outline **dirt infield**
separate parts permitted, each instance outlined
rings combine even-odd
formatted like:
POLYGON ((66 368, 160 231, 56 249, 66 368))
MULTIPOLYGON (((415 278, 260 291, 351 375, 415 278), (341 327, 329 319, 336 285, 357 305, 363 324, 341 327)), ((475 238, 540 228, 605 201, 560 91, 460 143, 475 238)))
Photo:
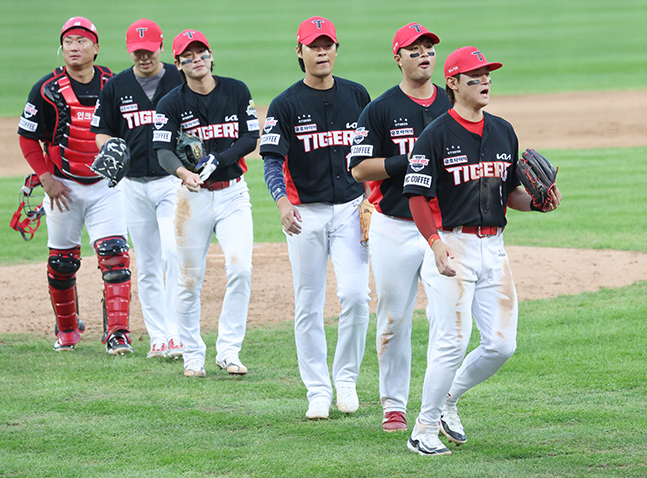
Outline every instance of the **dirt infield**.
MULTIPOLYGON (((576 149, 647 146, 647 127, 641 106, 647 104, 647 90, 640 91, 494 97, 488 111, 506 118, 514 125, 520 140, 520 148, 553 149, 576 149)), ((647 279, 647 254, 634 252, 548 248, 529 248, 508 246, 508 250, 520 299, 546 298, 585 291, 596 291, 603 287, 619 287, 647 279), (539 270, 539 261, 544 269, 552 273, 537 285, 532 270, 539 270), (623 274, 608 274, 609 270, 622 270, 623 274)), ((0 333, 30 333, 53 336, 54 320, 47 292, 45 264, 3 267, 0 276, 0 298, 3 310, 0 319, 0 333)), ((249 327, 292 320, 294 310, 291 273, 286 244, 255 244, 253 264, 252 294, 249 317, 249 327)), ((84 257, 78 276, 78 284, 81 315, 87 326, 86 338, 99 336, 102 330, 100 304, 101 281, 95 256, 84 257)), ((223 256, 218 245, 213 245, 209 254, 202 298, 202 327, 205 332, 216 330, 225 284, 223 256)), ((13 176, 31 172, 19 151, 16 133, 18 118, 1 118, 0 123, 0 145, 4 153, 0 158, 0 176, 13 176)), ((131 318, 133 338, 147 341, 136 286, 134 282, 131 318)), ((334 277, 329 266, 325 315, 332 318, 339 312, 334 277)), ((427 303, 421 288, 416 309, 423 309, 427 303)), ((377 301, 371 281, 371 311, 375 311, 377 301)), ((260 109, 261 125, 264 110, 260 109)))

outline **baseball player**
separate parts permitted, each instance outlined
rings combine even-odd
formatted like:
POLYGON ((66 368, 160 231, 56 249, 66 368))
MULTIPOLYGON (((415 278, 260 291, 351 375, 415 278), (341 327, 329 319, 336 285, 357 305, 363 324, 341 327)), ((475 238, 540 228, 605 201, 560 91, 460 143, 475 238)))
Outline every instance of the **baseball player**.
POLYGON ((112 137, 123 138, 130 148, 131 164, 121 185, 124 195, 126 220, 131 239, 137 254, 139 296, 145 324, 150 337, 150 350, 146 357, 182 357, 182 346, 178 333, 176 309, 178 266, 173 224, 179 179, 160 167, 152 143, 156 105, 165 94, 183 82, 175 65, 162 63, 160 59, 163 48, 163 37, 161 29, 156 23, 142 18, 129 26, 126 35, 126 46, 134 65, 112 78, 100 94, 91 131, 97 134, 97 144, 100 148, 112 137))
POLYGON ((63 24, 60 36, 61 48, 65 66, 57 68, 37 82, 31 91, 19 123, 20 145, 24 156, 40 179, 46 193, 44 204, 47 210, 48 246, 50 250, 47 269, 50 295, 56 319, 56 339, 54 351, 73 351, 85 327, 79 316, 75 276, 81 264, 80 256, 82 231, 84 224, 89 234, 90 242, 98 257, 98 264, 103 276, 103 301, 104 333, 102 341, 110 355, 132 353, 129 334, 129 314, 131 277, 121 192, 108 186, 108 182, 95 174, 89 167, 98 151, 94 134, 89 131, 92 116, 99 93, 112 74, 110 69, 93 64, 99 50, 97 29, 87 18, 73 17, 63 24))
POLYGON ((240 361, 239 354, 245 333, 251 286, 253 227, 249 192, 243 174, 247 169, 244 157, 255 149, 259 135, 258 117, 249 90, 243 82, 234 79, 212 75, 213 56, 206 38, 200 31, 186 30, 175 37, 172 48, 176 66, 185 80, 184 84, 171 91, 158 104, 153 141, 161 166, 183 181, 184 186, 179 189, 175 219, 175 230, 180 268, 178 305, 180 339, 184 345, 184 367, 186 376, 203 377, 206 347, 200 335, 200 295, 211 238, 214 233, 224 251, 226 274, 228 280, 218 327, 216 364, 231 374, 244 375, 248 370, 240 361), (180 130, 200 136, 216 170, 205 178, 186 168, 176 154, 176 139, 180 130))
POLYGON ((402 193, 404 176, 411 150, 421 132, 433 120, 447 111, 451 105, 444 90, 430 82, 436 62, 435 44, 439 43, 439 37, 418 23, 410 23, 397 30, 392 45, 394 58, 402 73, 402 81, 369 104, 360 116, 351 152, 350 168, 357 181, 371 181, 372 192, 369 199, 375 207, 370 224, 369 238, 371 259, 378 297, 376 342, 380 375, 380 397, 384 412, 382 427, 387 432, 407 430, 406 411, 410 385, 412 316, 416 301, 419 277, 427 284, 423 276, 434 264, 433 254, 413 222, 407 199, 402 193))
MULTIPOLYGON (((506 222, 505 213, 507 207, 522 211, 530 211, 531 199, 517 177, 518 141, 512 126, 505 120, 482 111, 489 102, 491 85, 490 72, 502 67, 501 63, 489 62, 476 47, 463 47, 450 54, 444 65, 447 93, 454 106, 425 129, 414 147, 404 180, 404 194, 408 197, 414 221, 434 252, 436 268, 428 277, 432 298, 434 337, 429 341, 427 369, 423 389, 421 410, 408 443, 409 450, 424 455, 447 455, 451 453, 438 438, 439 429, 450 441, 459 445, 466 442, 466 435, 457 412, 456 402, 466 391, 490 377, 511 357, 515 349, 518 310, 516 292, 502 236, 506 222), (480 345, 463 360, 471 334, 473 316, 480 333, 480 345)), ((562 199, 557 187, 551 193, 553 202, 545 211, 554 210, 562 199)))
POLYGON ((361 237, 358 207, 363 198, 364 187, 354 181, 347 168, 346 156, 349 152, 358 116, 370 100, 368 92, 359 84, 332 75, 338 44, 333 22, 321 17, 313 17, 302 22, 297 33, 297 57, 305 78, 291 86, 271 102, 262 134, 260 152, 264 159, 265 177, 268 188, 279 208, 283 229, 286 233, 295 291, 295 336, 300 373, 307 390, 309 405, 306 415, 309 419, 328 419, 333 393, 327 362, 327 350, 323 316, 327 262, 330 255, 336 275, 338 295, 341 305, 338 329, 338 339, 333 365, 332 375, 337 393, 337 408, 349 414, 358 409, 359 404, 355 385, 363 356, 369 316, 368 252, 360 243, 361 237))

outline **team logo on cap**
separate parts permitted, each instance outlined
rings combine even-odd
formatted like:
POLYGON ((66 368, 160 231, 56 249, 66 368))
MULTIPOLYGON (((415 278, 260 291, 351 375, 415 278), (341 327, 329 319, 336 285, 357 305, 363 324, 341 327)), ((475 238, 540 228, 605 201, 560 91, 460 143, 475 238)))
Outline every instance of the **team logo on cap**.
POLYGON ((182 34, 185 36, 189 39, 193 39, 194 35, 195 35, 195 31, 187 31, 182 34))
POLYGON ((145 32, 149 29, 146 27, 140 27, 136 28, 136 30, 138 33, 139 38, 144 38, 144 36, 145 32))
POLYGON ((317 28, 318 29, 322 29, 325 22, 325 20, 320 19, 316 19, 311 21, 311 23, 315 25, 317 28))
POLYGON ((480 62, 486 61, 482 53, 478 50, 471 53, 471 54, 476 56, 480 62))
POLYGON ((417 30, 415 31, 418 33, 419 33, 423 30, 422 29, 421 25, 417 24, 413 24, 408 27, 411 29, 417 30))

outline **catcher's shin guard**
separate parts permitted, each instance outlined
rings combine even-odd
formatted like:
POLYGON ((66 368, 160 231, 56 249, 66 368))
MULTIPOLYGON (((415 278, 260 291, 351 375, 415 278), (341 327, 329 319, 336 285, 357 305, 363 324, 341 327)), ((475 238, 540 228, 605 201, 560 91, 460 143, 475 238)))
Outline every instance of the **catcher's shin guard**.
POLYGON ((48 282, 50 298, 56 319, 56 326, 55 333, 58 338, 59 343, 63 346, 76 345, 80 339, 80 333, 85 329, 78 317, 78 305, 75 276, 81 264, 80 255, 80 246, 65 250, 51 249, 48 261, 48 282))
POLYGON ((95 247, 98 258, 99 269, 101 270, 104 284, 103 299, 104 327, 103 344, 115 332, 119 330, 129 332, 129 310, 131 295, 131 273, 129 269, 130 260, 128 251, 129 247, 125 239, 118 236, 105 238, 96 242, 95 247))

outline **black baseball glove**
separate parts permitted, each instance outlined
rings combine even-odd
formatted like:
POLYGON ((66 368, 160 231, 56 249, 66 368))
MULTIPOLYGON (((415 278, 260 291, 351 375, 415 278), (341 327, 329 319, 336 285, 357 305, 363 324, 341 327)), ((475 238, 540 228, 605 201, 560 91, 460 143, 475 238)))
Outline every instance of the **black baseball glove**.
POLYGON ((125 176, 129 168, 131 162, 129 149, 125 140, 118 138, 110 138, 102 147, 94 161, 89 167, 94 173, 108 180, 110 188, 116 186, 121 179, 125 176))
POLYGON ((202 140, 196 136, 187 133, 181 130, 178 134, 176 146, 176 154, 185 168, 192 172, 198 172, 200 161, 207 156, 202 140))
POLYGON ((549 193, 555 184, 557 171, 547 159, 533 149, 527 149, 522 155, 518 162, 517 173, 522 183, 529 194, 532 198, 531 208, 538 211, 543 211, 552 203, 552 199, 549 193))

